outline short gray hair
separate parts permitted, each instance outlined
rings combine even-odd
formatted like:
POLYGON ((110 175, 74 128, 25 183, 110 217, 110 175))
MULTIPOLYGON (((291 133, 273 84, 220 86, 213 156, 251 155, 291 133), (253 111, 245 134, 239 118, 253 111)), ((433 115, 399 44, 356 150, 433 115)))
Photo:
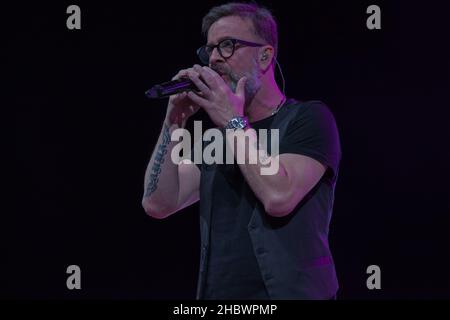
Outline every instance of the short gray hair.
POLYGON ((275 49, 274 56, 276 58, 278 51, 278 31, 277 24, 271 12, 266 8, 254 3, 231 2, 229 3, 213 7, 204 17, 202 23, 202 34, 206 37, 211 25, 221 18, 229 16, 238 16, 242 18, 247 18, 252 21, 255 34, 265 41, 275 49))

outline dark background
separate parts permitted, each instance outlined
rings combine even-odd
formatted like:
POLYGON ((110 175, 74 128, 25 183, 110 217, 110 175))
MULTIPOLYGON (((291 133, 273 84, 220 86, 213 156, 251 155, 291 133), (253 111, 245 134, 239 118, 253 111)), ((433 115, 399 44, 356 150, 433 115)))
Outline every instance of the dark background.
MULTIPOLYGON (((6 239, 2 245, 0 298, 101 298, 190 299, 195 297, 199 251, 198 204, 161 221, 147 217, 141 206, 144 171, 159 132, 165 112, 166 100, 148 101, 143 92, 156 83, 168 80, 180 70, 197 63, 195 49, 204 43, 200 30, 202 17, 216 1, 144 3, 127 1, 117 4, 97 3, 22 4, 2 12, 8 23, 8 38, 3 41, 9 73, 7 90, 13 100, 6 100, 5 108, 12 104, 15 112, 15 210, 4 210, 6 239), (82 272, 82 291, 66 289, 66 267, 72 264, 80 265, 82 272), (66 7, 71 4, 81 6, 81 30, 67 30, 66 25, 66 7)), ((328 104, 336 117, 342 141, 343 155, 338 182, 330 239, 341 287, 338 299, 450 298, 450 284, 449 89, 448 12, 442 2, 424 1, 359 2, 353 1, 296 1, 290 2, 260 1, 271 9, 279 22, 279 59, 285 75, 288 96, 300 99, 319 99, 328 104), (366 269, 371 263, 382 267, 381 290, 369 291, 366 286, 366 269), (382 15, 382 30, 368 30, 366 9, 369 4, 379 4, 382 15)))

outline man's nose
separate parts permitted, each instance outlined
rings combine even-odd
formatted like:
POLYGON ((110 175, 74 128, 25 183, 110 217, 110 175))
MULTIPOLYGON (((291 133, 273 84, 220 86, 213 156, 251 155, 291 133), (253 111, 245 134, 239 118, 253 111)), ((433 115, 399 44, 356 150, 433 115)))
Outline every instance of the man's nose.
POLYGON ((210 55, 209 64, 212 65, 216 64, 218 62, 224 62, 224 60, 222 56, 221 56, 217 47, 215 48, 214 48, 210 55))

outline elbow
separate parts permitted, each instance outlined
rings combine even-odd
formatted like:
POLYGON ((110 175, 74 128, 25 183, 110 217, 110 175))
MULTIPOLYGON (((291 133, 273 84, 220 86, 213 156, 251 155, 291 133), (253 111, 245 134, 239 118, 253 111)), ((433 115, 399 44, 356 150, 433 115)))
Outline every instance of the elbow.
POLYGON ((160 205, 158 205, 155 201, 151 201, 149 197, 144 197, 142 200, 142 206, 146 214, 151 217, 157 219, 164 219, 168 217, 171 213, 171 211, 167 207, 160 205))
POLYGON ((296 205, 291 197, 284 196, 280 194, 273 194, 273 195, 266 197, 265 201, 263 201, 264 209, 265 207, 265 212, 269 215, 273 217, 283 217, 289 215, 294 209, 296 205))

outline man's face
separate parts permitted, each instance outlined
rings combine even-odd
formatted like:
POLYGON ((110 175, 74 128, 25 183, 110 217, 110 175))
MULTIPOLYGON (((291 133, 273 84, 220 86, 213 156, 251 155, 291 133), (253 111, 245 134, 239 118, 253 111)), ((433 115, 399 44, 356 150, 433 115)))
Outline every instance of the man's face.
MULTIPOLYGON (((220 74, 226 83, 228 83, 231 89, 235 92, 237 83, 243 76, 247 77, 245 89, 247 101, 251 100, 261 86, 261 73, 258 63, 258 48, 252 47, 242 46, 238 43, 235 48, 234 54, 229 58, 225 59, 221 57, 216 47, 212 52, 209 63, 210 67, 220 74)), ((254 42, 263 43, 261 39, 254 35, 252 22, 248 19, 243 19, 237 16, 228 16, 217 20, 210 28, 208 32, 207 45, 217 45, 221 40, 230 38, 254 42)))

